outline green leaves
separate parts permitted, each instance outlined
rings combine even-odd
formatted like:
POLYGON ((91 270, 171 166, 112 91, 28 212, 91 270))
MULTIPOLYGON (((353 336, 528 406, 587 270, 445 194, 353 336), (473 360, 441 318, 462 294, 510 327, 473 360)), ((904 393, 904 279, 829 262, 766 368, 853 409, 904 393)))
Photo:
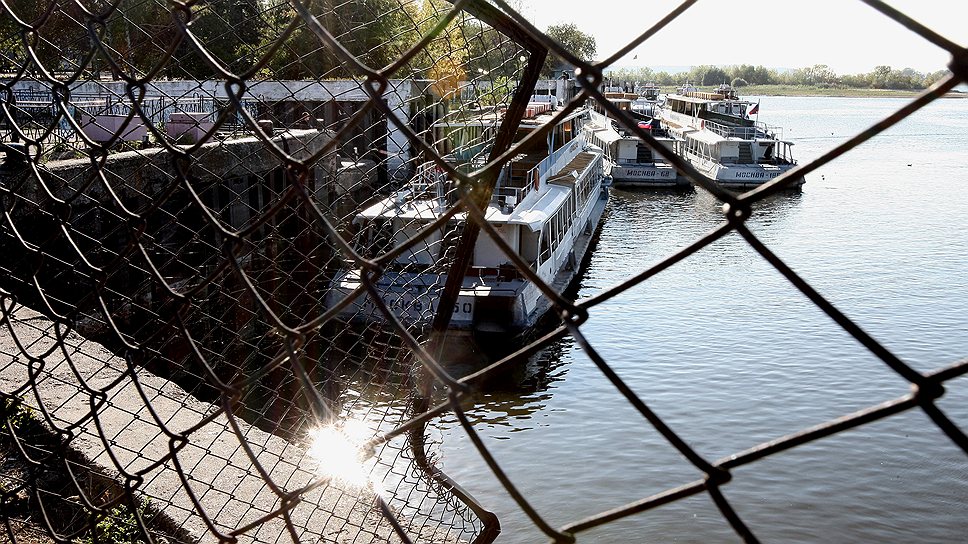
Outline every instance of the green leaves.
MULTIPOLYGON (((594 37, 583 32, 573 23, 563 23, 547 27, 546 34, 558 42, 566 49, 583 61, 592 61, 597 53, 597 45, 594 37)), ((552 53, 548 57, 543 70, 543 75, 550 78, 556 69, 570 68, 570 63, 565 62, 561 57, 552 53)))

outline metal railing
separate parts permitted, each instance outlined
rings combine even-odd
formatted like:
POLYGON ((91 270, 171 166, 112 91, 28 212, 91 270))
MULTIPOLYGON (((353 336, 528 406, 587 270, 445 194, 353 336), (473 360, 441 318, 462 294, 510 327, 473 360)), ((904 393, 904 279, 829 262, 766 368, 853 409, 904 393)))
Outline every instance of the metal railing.
POLYGON ((523 200, 525 196, 533 190, 533 186, 530 185, 525 187, 509 187, 497 186, 490 202, 500 208, 505 209, 509 214, 523 200))
POLYGON ((782 139, 782 131, 780 127, 769 126, 761 122, 757 122, 752 126, 733 126, 708 120, 704 120, 704 127, 709 130, 725 138, 738 138, 747 140, 760 139, 782 139))
POLYGON ((3 0, 0 27, 5 77, 0 81, 5 161, 0 168, 0 445, 5 468, 0 478, 0 528, 12 542, 33 542, 42 534, 60 541, 169 542, 494 542, 501 521, 439 467, 439 419, 451 416, 503 489, 533 525, 554 543, 573 543, 598 527, 693 496, 707 495, 740 539, 756 543, 755 532, 722 491, 744 469, 772 456, 909 410, 921 412, 956 448, 968 453, 968 436, 938 405, 947 383, 968 373, 968 358, 922 373, 872 337, 781 259, 745 223, 761 202, 898 123, 968 79, 968 50, 878 0, 862 1, 951 55, 951 74, 889 115, 823 155, 741 195, 726 191, 660 143, 600 93, 603 72, 696 4, 686 0, 620 50, 599 62, 584 61, 542 32, 503 0, 312 2, 34 2, 3 0), (714 460, 695 450, 625 382, 582 331, 593 310, 730 234, 736 234, 819 309, 911 386, 910 393, 714 460), (559 59, 579 73, 575 96, 554 114, 560 120, 592 100, 702 189, 724 202, 722 221, 714 230, 590 298, 575 300, 544 282, 483 215, 503 166, 522 149, 546 137, 540 128, 519 142, 515 135, 548 57, 559 59), (699 472, 695 479, 556 526, 548 522, 492 453, 492 444, 468 418, 469 406, 485 382, 567 335, 639 416, 629 429, 653 428, 699 472), (445 340, 478 240, 482 235, 503 251, 516 274, 539 289, 558 321, 518 350, 464 376, 451 371, 445 340), (361 229, 359 213, 399 191, 402 175, 430 161, 462 187, 460 199, 405 240, 393 228, 361 229), (485 163, 473 172, 457 171, 434 145, 436 120, 499 88, 508 93, 490 99, 509 106, 485 163), (70 112, 84 101, 78 83, 111 95, 149 135, 136 145, 119 141, 126 124, 105 142, 88 138, 70 112), (431 247, 440 251, 430 272, 447 283, 426 286, 411 274, 400 274, 393 301, 380 298, 376 285, 399 255, 431 247), (184 102, 216 113, 213 126, 195 142, 176 141, 161 128, 166 110, 184 102), (33 122, 27 123, 16 105, 37 98, 38 85, 52 101, 33 122), (254 81, 280 84, 256 95, 247 90, 254 81), (232 139, 214 136, 230 124, 240 129, 232 139), (147 89, 167 89, 159 101, 147 89))

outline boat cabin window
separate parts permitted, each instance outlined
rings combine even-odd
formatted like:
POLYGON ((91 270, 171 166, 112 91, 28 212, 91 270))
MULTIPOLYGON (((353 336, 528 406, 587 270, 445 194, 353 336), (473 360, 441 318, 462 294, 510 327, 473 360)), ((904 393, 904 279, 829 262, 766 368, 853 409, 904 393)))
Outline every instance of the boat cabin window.
POLYGON ((774 150, 775 146, 771 142, 764 151, 763 158, 764 161, 774 161, 774 150))
POLYGON ((539 264, 545 262, 550 258, 551 253, 549 241, 550 235, 550 226, 546 223, 540 232, 540 252, 538 262, 539 264))
POLYGON ((520 243, 519 241, 520 254, 522 258, 536 268, 538 263, 539 249, 539 244, 541 236, 541 231, 536 232, 526 227, 519 228, 520 236, 520 243))
POLYGON ((697 109, 695 104, 691 102, 679 102, 679 108, 676 109, 677 112, 692 116, 696 113, 697 109))

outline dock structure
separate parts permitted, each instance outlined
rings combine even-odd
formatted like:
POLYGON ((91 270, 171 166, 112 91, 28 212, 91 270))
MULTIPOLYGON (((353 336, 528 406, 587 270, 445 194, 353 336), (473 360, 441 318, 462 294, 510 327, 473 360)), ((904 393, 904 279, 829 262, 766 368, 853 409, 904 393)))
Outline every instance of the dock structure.
MULTIPOLYGON (((354 80, 332 80, 300 81, 292 80, 252 81, 237 100, 252 118, 273 120, 277 126, 308 128, 310 123, 340 134, 340 155, 355 160, 369 158, 380 164, 390 178, 400 179, 408 177, 414 151, 400 126, 410 126, 418 130, 430 126, 441 113, 430 81, 410 80, 392 80, 381 97, 394 120, 389 119, 382 110, 375 108, 365 113, 364 119, 347 127, 348 123, 372 98, 364 86, 354 80)), ((214 80, 156 80, 147 84, 141 104, 142 112, 148 120, 159 126, 169 123, 173 114, 196 113, 217 114, 234 102, 224 83, 214 80)), ((106 117, 124 118, 131 110, 131 100, 126 94, 124 81, 83 81, 71 88, 71 105, 83 126, 97 127, 107 135, 115 128, 106 117), (81 118, 84 114, 101 116, 97 123, 81 118)), ((17 98, 12 107, 15 116, 42 123, 58 114, 50 85, 36 81, 22 80, 10 85, 11 93, 17 98)), ((140 126, 140 116, 136 116, 124 139, 139 140, 146 134, 140 126)), ((245 120, 236 114, 226 123, 226 128, 245 129, 245 120)), ((73 135, 74 131, 63 119, 58 128, 65 138, 73 135)))
MULTIPOLYGON (((373 489, 335 480, 320 486, 319 463, 304 440, 280 438, 246 422, 220 404, 201 401, 172 381, 147 372, 133 372, 126 361, 103 346, 72 332, 65 335, 61 327, 38 313, 19 305, 4 306, 5 333, 0 335, 0 354, 6 362, 0 368, 0 391, 24 391, 23 401, 36 411, 43 406, 59 429, 72 428, 68 461, 74 474, 94 474, 113 481, 117 489, 132 483, 150 509, 163 504, 163 510, 146 513, 152 525, 178 528, 163 535, 168 542, 218 543, 216 533, 235 536, 240 543, 272 543, 291 540, 345 543, 372 542, 401 542, 387 518, 381 512, 373 489), (34 354, 50 353, 39 367, 23 357, 18 343, 34 354), (292 502, 287 493, 315 485, 292 502), (103 398, 92 392, 103 389, 103 398)), ((408 525, 407 532, 421 541, 449 544, 469 541, 435 526, 408 525)))
MULTIPOLYGON (((46 161, 31 169, 25 161, 11 161, 12 150, 0 165, 0 187, 16 188, 17 199, 9 209, 10 221, 17 229, 0 231, 0 251, 7 257, 0 267, 5 277, 0 287, 30 307, 69 312, 85 303, 102 280, 109 306, 76 314, 73 325, 79 333, 123 351, 117 329, 135 340, 151 333, 150 323, 172 319, 171 310, 179 304, 168 289, 181 293, 216 273, 219 283, 200 295, 201 311, 192 313, 189 328, 204 331, 208 339, 224 328, 243 338, 255 338, 266 332, 264 322, 249 308, 237 308, 228 314, 219 308, 224 292, 244 293, 244 280, 226 271, 225 251, 231 251, 239 269, 270 296, 288 301, 286 311, 309 315, 320 312, 312 284, 326 281, 327 267, 336 267, 334 245, 310 216, 311 209, 352 208, 374 191, 371 163, 341 161, 335 151, 325 152, 334 137, 331 131, 311 129, 278 130, 269 142, 285 149, 298 161, 317 156, 303 179, 296 179, 262 140, 251 135, 202 144, 188 162, 159 147, 109 153, 103 160, 88 157, 46 161), (52 242, 62 235, 62 219, 57 212, 57 201, 71 202, 70 236, 84 258, 70 245, 52 242), (292 197, 282 216, 269 213, 298 184, 303 185, 310 199, 292 197), (120 255, 134 255, 108 278, 99 280, 97 269, 108 267, 120 255), (231 232, 247 232, 260 246, 232 246, 231 232), (43 247, 52 256, 39 265, 31 256, 31 247, 43 247), (141 216, 132 224, 120 206, 141 216), (29 278, 44 286, 42 295, 29 278)), ((205 385, 206 373, 179 347, 172 353, 160 353, 162 364, 148 364, 150 371, 160 372, 206 399, 218 393, 205 385), (196 381, 207 391, 194 390, 196 381)), ((240 347, 227 365, 238 365, 252 355, 240 347)))
MULTIPOLYGON (((430 128, 448 115, 446 103, 441 100, 432 81, 416 79, 391 79, 381 97, 389 114, 378 107, 361 113, 372 98, 365 86, 355 80, 253 80, 235 101, 222 81, 210 80, 192 80, 162 79, 149 82, 140 101, 140 113, 134 116, 121 135, 122 141, 141 141, 149 135, 144 119, 164 130, 173 139, 190 135, 189 141, 197 141, 219 115, 237 102, 246 115, 256 120, 270 120, 278 127, 327 129, 338 138, 337 154, 346 162, 372 161, 373 174, 383 183, 404 181, 413 175, 414 164, 422 162, 419 152, 405 136, 405 127, 420 135, 434 147, 443 139, 430 128), (358 114, 363 118, 351 121, 358 114)), ((96 142, 103 142, 115 134, 132 110, 132 101, 126 92, 124 81, 88 81, 71 86, 69 108, 86 134, 96 142)), ((25 79, 9 85, 15 100, 11 105, 12 114, 26 131, 30 125, 40 130, 60 113, 49 84, 25 79)), ((574 79, 538 80, 534 96, 551 98, 558 104, 567 103, 579 90, 574 79)), ((251 129, 242 113, 236 111, 223 122, 221 132, 240 136, 251 129)), ((490 88, 490 81, 465 81, 458 84, 462 99, 475 100, 479 93, 490 88)), ((71 148, 80 144, 75 129, 62 118, 54 132, 54 139, 72 141, 71 148)), ((0 140, 9 141, 13 132, 0 125, 0 140)))
MULTIPOLYGON (((427 504, 444 504, 450 493, 405 455, 407 436, 385 446, 371 464, 392 469, 386 501, 371 487, 350 486, 320 475, 305 432, 318 420, 301 402, 300 386, 288 368, 274 366, 273 353, 284 352, 272 324, 260 311, 254 293, 259 293, 283 320, 306 322, 324 312, 320 293, 340 259, 333 237, 314 213, 339 214, 358 207, 379 189, 371 160, 340 158, 332 130, 267 126, 268 141, 250 133, 214 138, 205 143, 175 145, 193 152, 185 157, 162 147, 126 145, 92 157, 64 156, 37 161, 24 155, 24 146, 9 142, 0 166, 0 187, 15 193, 6 203, 6 227, 0 231, 0 324, 0 392, 19 392, 25 405, 56 415, 54 430, 72 429, 64 447, 84 461, 78 471, 103 475, 122 497, 127 484, 150 504, 163 505, 168 527, 177 527, 187 541, 213 542, 232 534, 242 543, 318 539, 329 542, 398 542, 386 511, 396 512, 407 535, 432 542, 469 542, 472 531, 451 528, 446 521, 428 522, 429 512, 408 510, 405 502, 414 492, 433 497, 427 504), (249 373, 264 376, 234 397, 222 384, 245 382, 249 373), (294 174, 273 148, 281 149, 308 168, 294 174), (35 259, 31 248, 43 247, 44 259, 35 259), (63 202, 70 202, 70 223, 65 221, 63 202), (33 361, 22 352, 45 354, 33 361)), ((329 401, 338 407, 346 393, 341 374, 317 357, 333 339, 315 331, 300 354, 329 401)), ((337 221, 337 229, 353 228, 337 221)))

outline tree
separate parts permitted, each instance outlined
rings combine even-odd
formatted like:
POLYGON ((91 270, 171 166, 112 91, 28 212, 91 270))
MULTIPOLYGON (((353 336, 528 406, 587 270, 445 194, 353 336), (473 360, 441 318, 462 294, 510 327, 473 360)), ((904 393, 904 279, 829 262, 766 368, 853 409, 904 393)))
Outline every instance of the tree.
POLYGON ((467 64, 466 68, 468 79, 474 81, 495 81, 500 78, 513 79, 520 77, 521 69, 526 53, 521 46, 505 35, 476 18, 465 16, 460 28, 466 43, 467 64))
POLYGON ((749 82, 755 81, 755 68, 751 65, 743 64, 745 65, 732 66, 727 69, 727 72, 732 79, 739 79, 748 83, 749 82))
POLYGON ((777 82, 778 78, 775 71, 768 69, 759 64, 754 70, 752 78, 746 78, 752 84, 764 85, 769 84, 773 84, 777 82))
POLYGON ((888 83, 891 77, 891 70, 890 66, 882 65, 874 68, 870 80, 872 88, 888 88, 888 83))
MULTIPOLYGON (((0 8, 0 29, 3 33, 1 45, 4 70, 13 71, 23 64, 33 64, 26 51, 26 46, 32 47, 37 60, 44 68, 51 71, 74 71, 78 69, 79 63, 91 50, 94 46, 89 37, 85 25, 86 19, 82 9, 77 4, 63 2, 48 13, 50 2, 40 2, 36 0, 8 0, 5 7, 0 8), (15 24, 11 12, 28 25, 37 27, 30 38, 26 37, 25 28, 15 24)), ((96 7, 103 7, 95 2, 96 7)))
MULTIPOLYGON (((351 53, 371 68, 380 69, 400 57, 405 49, 420 39, 417 28, 424 15, 410 2, 401 8, 396 0, 310 0, 306 2, 309 10, 326 29, 351 53)), ((271 59, 264 76, 282 79, 311 79, 353 76, 349 66, 341 62, 331 50, 317 37, 308 24, 300 20, 295 31, 271 59)), ((283 29, 297 15, 286 0, 264 0, 264 4, 275 10, 272 25, 266 25, 262 33, 262 50, 266 49, 277 40, 283 29)))
MULTIPOLYGON (((465 21, 459 14, 442 29, 414 59, 410 66, 409 73, 415 76, 421 75, 432 82, 431 86, 437 95, 446 99, 453 99, 457 97, 461 82, 467 79, 466 71, 468 52, 468 47, 462 26, 465 21)), ((427 0, 414 15, 417 22, 415 30, 419 35, 414 36, 414 42, 431 33, 439 22, 454 6, 443 0, 427 0)))
POLYGON ((221 64, 234 71, 244 70, 255 60, 254 53, 261 40, 260 9, 258 0, 208 0, 196 5, 191 29, 207 49, 221 64))
POLYGON ((923 84, 925 88, 935 84, 937 82, 951 74, 949 70, 945 69, 934 72, 928 74, 924 77, 923 84))
POLYGON ((717 85, 725 83, 729 80, 729 77, 723 69, 716 67, 712 67, 703 74, 701 81, 701 85, 717 85))
POLYGON ((679 80, 678 75, 671 74, 665 71, 654 73, 654 82, 658 85, 662 85, 666 86, 671 85, 675 85, 679 80))
MULTIPOLYGON (((563 23, 547 27, 546 34, 583 61, 592 61, 597 53, 597 45, 594 37, 583 32, 574 23, 563 23)), ((550 77, 556 69, 566 67, 570 64, 554 53, 550 53, 541 73, 546 77, 550 77)))

